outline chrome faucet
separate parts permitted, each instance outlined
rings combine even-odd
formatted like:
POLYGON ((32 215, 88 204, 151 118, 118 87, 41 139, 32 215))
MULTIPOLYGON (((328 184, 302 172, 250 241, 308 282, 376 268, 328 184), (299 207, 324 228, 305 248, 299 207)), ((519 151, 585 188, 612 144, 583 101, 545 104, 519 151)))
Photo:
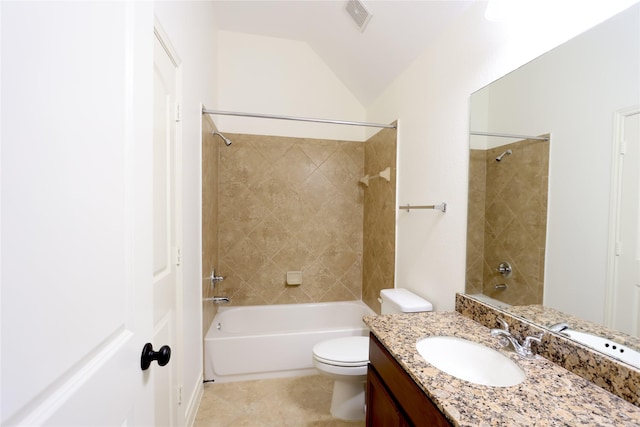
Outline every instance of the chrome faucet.
POLYGON ((509 331, 509 327, 506 321, 501 318, 496 318, 503 328, 502 329, 498 328, 491 329, 491 335, 495 337, 500 337, 503 346, 508 346, 510 342, 516 353, 521 356, 527 358, 533 358, 535 355, 531 349, 531 343, 535 341, 540 344, 543 333, 537 336, 530 336, 526 337, 523 344, 520 344, 517 339, 509 331))
POLYGON ((504 261, 499 264, 499 266, 496 271, 502 275, 504 277, 510 277, 512 273, 512 268, 509 262, 504 261))
POLYGON ((215 269, 212 269, 211 274, 209 277, 210 281, 212 287, 215 287, 215 284, 224 280, 224 277, 222 276, 217 276, 215 273, 215 269))
POLYGON ((551 325, 547 328, 553 332, 561 332, 565 330, 570 328, 570 326, 566 322, 562 322, 551 325))
POLYGON ((216 303, 228 303, 230 302, 230 298, 226 296, 213 296, 215 297, 208 298, 204 298, 203 301, 210 301, 216 303))

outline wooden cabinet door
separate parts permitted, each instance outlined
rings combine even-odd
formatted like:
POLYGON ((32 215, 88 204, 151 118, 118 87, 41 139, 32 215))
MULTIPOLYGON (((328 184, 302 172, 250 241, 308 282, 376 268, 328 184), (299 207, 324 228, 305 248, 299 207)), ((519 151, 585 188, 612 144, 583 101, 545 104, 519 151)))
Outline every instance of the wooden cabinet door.
POLYGON ((366 427, 402 427, 407 425, 404 421, 402 415, 396 406, 393 399, 373 369, 369 367, 367 378, 367 408, 366 427))
POLYGON ((369 358, 370 362, 367 388, 369 392, 367 408, 367 427, 378 426, 382 427, 395 426, 437 427, 450 427, 451 423, 446 418, 374 335, 370 335, 369 358), (393 416, 388 408, 391 403, 400 420, 404 420, 399 423, 394 423, 393 416), (383 402, 381 389, 389 402, 383 402), (388 424, 377 419, 389 419, 388 424))

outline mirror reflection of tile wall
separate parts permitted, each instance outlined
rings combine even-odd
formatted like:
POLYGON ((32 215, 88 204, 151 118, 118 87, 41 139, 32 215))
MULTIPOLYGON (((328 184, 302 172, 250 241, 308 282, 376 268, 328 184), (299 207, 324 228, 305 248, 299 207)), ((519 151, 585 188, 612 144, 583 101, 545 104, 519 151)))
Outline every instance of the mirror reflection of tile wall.
POLYGON ((469 174, 468 207, 468 215, 466 255, 466 279, 465 290, 467 294, 481 294, 483 290, 484 248, 485 219, 486 175, 487 154, 486 150, 470 149, 469 174))
POLYGON ((481 293, 512 305, 542 304, 543 296, 548 187, 549 141, 524 140, 486 150, 471 150, 470 158, 468 230, 467 243, 467 293, 481 293), (505 261, 510 264, 513 271, 510 277, 503 277, 497 270, 500 263, 505 261), (512 154, 505 156, 499 163, 494 159, 508 149, 512 149, 512 154), (505 290, 495 286, 507 285, 505 290))

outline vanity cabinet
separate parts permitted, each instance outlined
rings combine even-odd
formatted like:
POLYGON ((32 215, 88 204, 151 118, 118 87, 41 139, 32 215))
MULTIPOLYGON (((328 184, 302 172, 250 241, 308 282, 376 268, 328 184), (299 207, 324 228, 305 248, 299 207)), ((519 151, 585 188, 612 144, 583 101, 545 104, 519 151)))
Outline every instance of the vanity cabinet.
POLYGON ((366 427, 417 427, 428 426, 443 427, 452 425, 373 334, 370 334, 370 340, 366 395, 366 427))

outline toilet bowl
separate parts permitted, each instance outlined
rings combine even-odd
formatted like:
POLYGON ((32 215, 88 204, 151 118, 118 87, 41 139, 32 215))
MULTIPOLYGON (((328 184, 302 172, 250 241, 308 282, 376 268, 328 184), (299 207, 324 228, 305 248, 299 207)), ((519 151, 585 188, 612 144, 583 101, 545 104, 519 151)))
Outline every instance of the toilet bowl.
POLYGON ((313 347, 313 365, 320 373, 328 376, 334 380, 332 399, 330 411, 333 417, 344 420, 353 421, 365 419, 364 404, 364 398, 368 359, 369 338, 364 336, 350 336, 320 342, 313 347))
MULTIPOLYGON (((328 376, 334 380, 332 399, 330 412, 334 418, 351 421, 363 420, 365 416, 365 389, 369 350, 369 338, 361 336, 350 336, 319 342, 313 348, 313 365, 320 373, 328 376)), ((431 303, 405 289, 385 289, 380 292, 381 300, 381 313, 386 314, 429 311, 433 310, 431 303)))

